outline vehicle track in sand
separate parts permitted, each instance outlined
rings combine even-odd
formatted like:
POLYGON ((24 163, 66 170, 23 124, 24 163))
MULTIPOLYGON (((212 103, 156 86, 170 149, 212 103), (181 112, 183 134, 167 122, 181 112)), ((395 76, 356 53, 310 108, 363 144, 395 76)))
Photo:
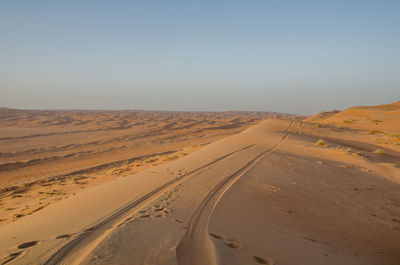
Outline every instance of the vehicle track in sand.
POLYGON ((71 241, 62 247, 56 252, 44 263, 45 265, 64 264, 79 264, 113 231, 128 217, 155 200, 164 193, 190 178, 200 173, 204 169, 237 153, 253 147, 258 144, 252 144, 229 153, 218 158, 209 163, 206 164, 162 185, 136 200, 129 203, 96 225, 85 230, 71 241))
POLYGON ((227 177, 216 186, 210 192, 201 203, 194 213, 189 224, 188 230, 176 248, 176 252, 179 265, 218 265, 217 258, 213 243, 210 238, 208 232, 208 226, 213 212, 216 206, 226 191, 243 175, 255 165, 256 165, 263 156, 274 151, 286 140, 290 133, 290 129, 294 123, 292 120, 285 131, 285 133, 278 143, 257 155, 244 166, 231 175, 227 177))

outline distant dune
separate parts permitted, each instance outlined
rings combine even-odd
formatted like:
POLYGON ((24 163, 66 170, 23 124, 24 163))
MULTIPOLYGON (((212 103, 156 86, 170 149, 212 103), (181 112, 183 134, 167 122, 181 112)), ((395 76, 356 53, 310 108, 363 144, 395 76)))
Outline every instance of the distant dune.
POLYGON ((343 111, 322 112, 305 120, 309 122, 318 122, 324 124, 328 124, 363 130, 375 130, 387 133, 395 133, 400 134, 400 101, 395 103, 375 106, 368 106, 352 107, 343 111))

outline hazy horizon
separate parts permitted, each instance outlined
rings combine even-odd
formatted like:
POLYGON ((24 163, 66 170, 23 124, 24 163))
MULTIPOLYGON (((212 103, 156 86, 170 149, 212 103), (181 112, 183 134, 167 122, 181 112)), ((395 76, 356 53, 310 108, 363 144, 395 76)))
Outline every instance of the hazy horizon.
POLYGON ((233 110, 278 112, 305 115, 336 109, 344 109, 351 106, 384 104, 400 101, 400 1, 337 1, 333 2, 307 1, 255 1, 151 2, 144 3, 117 1, 111 3, 99 1, 57 3, 49 1, 1 1, 0 6, 0 33, 2 37, 0 44, 0 107, 25 109, 135 110, 186 111, 222 111, 233 110))
POLYGON ((157 109, 145 109, 123 108, 27 108, 21 107, 23 108, 14 107, 0 106, 0 108, 20 110, 25 110, 30 111, 28 110, 41 111, 140 111, 147 112, 145 111, 152 112, 266 112, 284 114, 302 116, 311 116, 320 112, 324 112, 335 111, 339 110, 340 111, 344 110, 350 107, 367 106, 372 106, 388 104, 395 103, 399 101, 394 101, 392 102, 388 102, 380 104, 366 105, 356 105, 358 106, 353 105, 343 108, 339 109, 337 108, 325 109, 318 112, 308 114, 298 113, 282 112, 271 110, 241 109, 237 109, 215 110, 211 109, 191 110, 157 109))

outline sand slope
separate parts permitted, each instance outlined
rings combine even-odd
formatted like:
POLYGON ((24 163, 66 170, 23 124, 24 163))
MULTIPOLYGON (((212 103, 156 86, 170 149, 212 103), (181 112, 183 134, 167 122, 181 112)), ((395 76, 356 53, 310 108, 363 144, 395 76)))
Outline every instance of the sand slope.
POLYGON ((353 129, 381 131, 385 133, 400 134, 400 101, 390 104, 374 106, 370 106, 352 107, 343 111, 321 112, 305 120, 308 122, 316 122, 338 126, 348 127, 353 129))
MULTIPOLYGON (((172 264, 177 265, 226 264, 400 264, 400 258, 400 161, 400 149, 396 138, 385 134, 372 133, 368 130, 344 128, 321 122, 277 119, 268 119, 237 134, 212 143, 189 155, 95 187, 53 204, 24 218, 0 227, 0 249, 4 264, 172 264)), ((387 112, 387 108, 398 108, 394 106, 372 108, 374 112, 387 112)), ((336 113, 322 118, 328 120, 341 113, 336 113)))
POLYGON ((266 117, 280 116, 280 114, 261 112, 179 112, 123 111, 44 111, 0 109, 0 226, 18 220, 38 211, 59 200, 65 199, 86 189, 172 161, 196 151, 208 144, 228 136, 236 134, 266 117))
MULTIPOLYGON (((267 120, 238 134, 209 145, 199 151, 175 161, 149 169, 137 174, 98 186, 50 206, 19 221, 3 226, 0 230, 1 243, 0 248, 4 261, 10 260, 8 264, 184 264, 298 264, 299 260, 306 264, 398 264, 400 260, 400 210, 397 205, 400 201, 400 173, 399 169, 388 163, 381 163, 378 158, 387 156, 360 149, 361 155, 343 151, 338 143, 327 141, 326 146, 315 145, 316 140, 333 129, 298 121, 282 120, 267 120)), ((399 160, 399 156, 394 147, 388 159, 399 160)), ((348 138, 358 137, 358 132, 346 131, 348 138)), ((362 134, 358 141, 363 141, 362 134)))
POLYGON ((251 129, 246 134, 232 137, 220 141, 217 145, 211 144, 200 151, 184 158, 150 170, 105 184, 83 192, 46 208, 21 220, 3 226, 0 231, 0 236, 8 239, 1 242, 0 249, 11 254, 19 252, 17 247, 25 242, 40 241, 35 247, 36 251, 31 252, 32 260, 42 260, 52 252, 47 250, 61 243, 56 237, 61 235, 63 240, 83 232, 85 228, 99 223, 118 209, 132 201, 133 202, 152 192, 162 185, 172 181, 183 176, 192 175, 204 167, 227 157, 240 150, 254 144, 253 142, 266 136, 257 130, 251 129))

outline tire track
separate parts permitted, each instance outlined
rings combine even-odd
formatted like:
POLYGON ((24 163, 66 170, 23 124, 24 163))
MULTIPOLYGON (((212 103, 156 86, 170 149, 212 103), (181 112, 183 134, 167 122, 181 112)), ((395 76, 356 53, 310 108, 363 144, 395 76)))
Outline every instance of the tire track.
POLYGON ((176 252, 179 265, 218 265, 217 258, 214 246, 208 234, 208 225, 213 212, 219 201, 227 190, 243 175, 255 165, 256 165, 263 156, 274 151, 286 140, 289 135, 289 131, 294 122, 292 120, 286 129, 284 135, 276 145, 260 153, 251 160, 244 166, 231 175, 226 178, 215 187, 211 191, 204 199, 196 210, 191 219, 188 230, 176 248, 176 252))
POLYGON ((129 203, 98 224, 84 231, 74 239, 54 253, 44 264, 46 265, 63 264, 80 264, 88 254, 105 239, 107 235, 115 229, 119 223, 123 221, 128 216, 133 214, 138 210, 156 199, 165 192, 173 188, 184 181, 200 173, 204 169, 212 165, 237 153, 255 146, 257 144, 253 144, 229 153, 218 158, 213 161, 172 180, 162 185, 136 200, 129 203))

